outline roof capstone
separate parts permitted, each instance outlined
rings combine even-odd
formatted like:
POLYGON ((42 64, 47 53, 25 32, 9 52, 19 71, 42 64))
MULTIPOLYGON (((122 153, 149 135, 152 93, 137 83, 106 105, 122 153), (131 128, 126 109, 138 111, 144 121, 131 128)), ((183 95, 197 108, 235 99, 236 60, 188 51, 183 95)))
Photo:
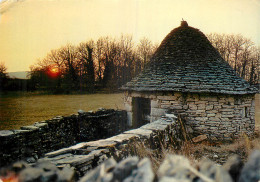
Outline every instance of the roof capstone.
POLYGON ((181 22, 181 26, 184 27, 188 27, 188 25, 187 21, 182 20, 181 22))

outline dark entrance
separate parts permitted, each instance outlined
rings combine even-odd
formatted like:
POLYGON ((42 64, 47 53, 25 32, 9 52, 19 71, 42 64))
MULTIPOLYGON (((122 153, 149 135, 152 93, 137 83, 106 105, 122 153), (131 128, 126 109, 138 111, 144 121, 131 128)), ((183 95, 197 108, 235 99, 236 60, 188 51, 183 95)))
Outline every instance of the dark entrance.
POLYGON ((138 97, 134 97, 132 98, 133 114, 133 122, 132 124, 133 128, 137 128, 145 124, 150 122, 151 103, 150 99, 138 97))

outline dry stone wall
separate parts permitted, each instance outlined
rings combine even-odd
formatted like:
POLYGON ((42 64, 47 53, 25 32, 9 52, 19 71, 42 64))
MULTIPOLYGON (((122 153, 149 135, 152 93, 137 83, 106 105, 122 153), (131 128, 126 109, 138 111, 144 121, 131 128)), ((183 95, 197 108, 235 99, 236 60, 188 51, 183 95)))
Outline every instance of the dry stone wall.
POLYGON ((81 141, 90 141, 109 137, 127 130, 126 115, 126 111, 104 110, 100 110, 96 112, 79 112, 79 114, 65 117, 59 116, 52 119, 36 123, 30 126, 24 126, 19 130, 0 130, 0 167, 10 164, 10 163, 21 159, 25 159, 29 162, 34 162, 45 153, 70 146, 81 141))
POLYGON ((149 98, 151 101, 151 117, 150 122, 154 121, 166 113, 171 113, 180 114, 186 117, 187 124, 191 126, 196 134, 208 134, 211 139, 216 140, 226 140, 238 137, 239 134, 243 133, 251 134, 254 132, 255 122, 255 109, 254 94, 244 95, 211 94, 202 94, 175 92, 129 92, 131 91, 125 93, 125 107, 127 111, 128 122, 131 123, 133 117, 132 98, 137 97, 149 98))
POLYGON ((251 153, 245 165, 238 155, 234 155, 228 158, 228 160, 222 165, 217 164, 204 157, 200 162, 192 160, 190 162, 186 157, 178 155, 167 155, 164 160, 160 165, 158 170, 153 170, 151 160, 147 158, 139 158, 135 156, 130 156, 118 162, 112 157, 106 160, 79 179, 76 174, 74 168, 68 165, 64 167, 58 167, 48 161, 38 161, 36 164, 30 165, 24 162, 17 162, 10 166, 10 167, 0 171, 0 181, 40 182, 73 182, 77 181, 82 182, 148 182, 164 182, 168 181, 189 182, 249 182, 258 182, 260 179, 260 150, 256 150, 251 153))
POLYGON ((116 160, 120 160, 130 155, 134 155, 136 151, 136 145, 138 144, 146 146, 154 150, 160 150, 162 142, 168 145, 175 145, 177 146, 180 141, 181 136, 180 132, 180 126, 172 119, 162 118, 152 123, 146 124, 139 128, 126 131, 124 133, 108 138, 100 140, 87 142, 82 142, 75 145, 52 152, 46 154, 44 158, 39 159, 39 162, 50 162, 55 165, 59 168, 65 167, 74 168, 77 174, 76 176, 80 177, 112 156, 116 160))

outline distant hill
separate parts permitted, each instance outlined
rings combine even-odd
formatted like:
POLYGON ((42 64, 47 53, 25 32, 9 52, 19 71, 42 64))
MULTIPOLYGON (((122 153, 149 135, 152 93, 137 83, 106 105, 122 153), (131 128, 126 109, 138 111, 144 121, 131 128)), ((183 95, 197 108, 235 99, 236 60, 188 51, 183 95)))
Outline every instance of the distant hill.
POLYGON ((29 79, 29 71, 22 71, 20 72, 8 72, 7 75, 11 78, 25 79, 29 79))

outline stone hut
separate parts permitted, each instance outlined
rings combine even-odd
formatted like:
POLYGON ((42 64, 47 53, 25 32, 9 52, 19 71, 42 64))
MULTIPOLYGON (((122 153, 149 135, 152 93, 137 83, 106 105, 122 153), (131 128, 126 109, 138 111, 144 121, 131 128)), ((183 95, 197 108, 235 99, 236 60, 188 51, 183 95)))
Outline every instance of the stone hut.
POLYGON ((188 26, 187 21, 182 21, 181 26, 174 29, 166 36, 154 54, 151 60, 142 73, 122 87, 125 92, 125 107, 127 111, 129 124, 134 128, 148 122, 152 122, 156 120, 166 113, 184 114, 188 124, 192 127, 195 134, 208 134, 211 138, 220 139, 229 139, 238 136, 239 133, 244 132, 250 134, 254 132, 255 122, 254 96, 258 89, 251 86, 248 82, 237 76, 235 72, 221 56, 217 50, 213 47, 205 35, 198 29, 188 26))

